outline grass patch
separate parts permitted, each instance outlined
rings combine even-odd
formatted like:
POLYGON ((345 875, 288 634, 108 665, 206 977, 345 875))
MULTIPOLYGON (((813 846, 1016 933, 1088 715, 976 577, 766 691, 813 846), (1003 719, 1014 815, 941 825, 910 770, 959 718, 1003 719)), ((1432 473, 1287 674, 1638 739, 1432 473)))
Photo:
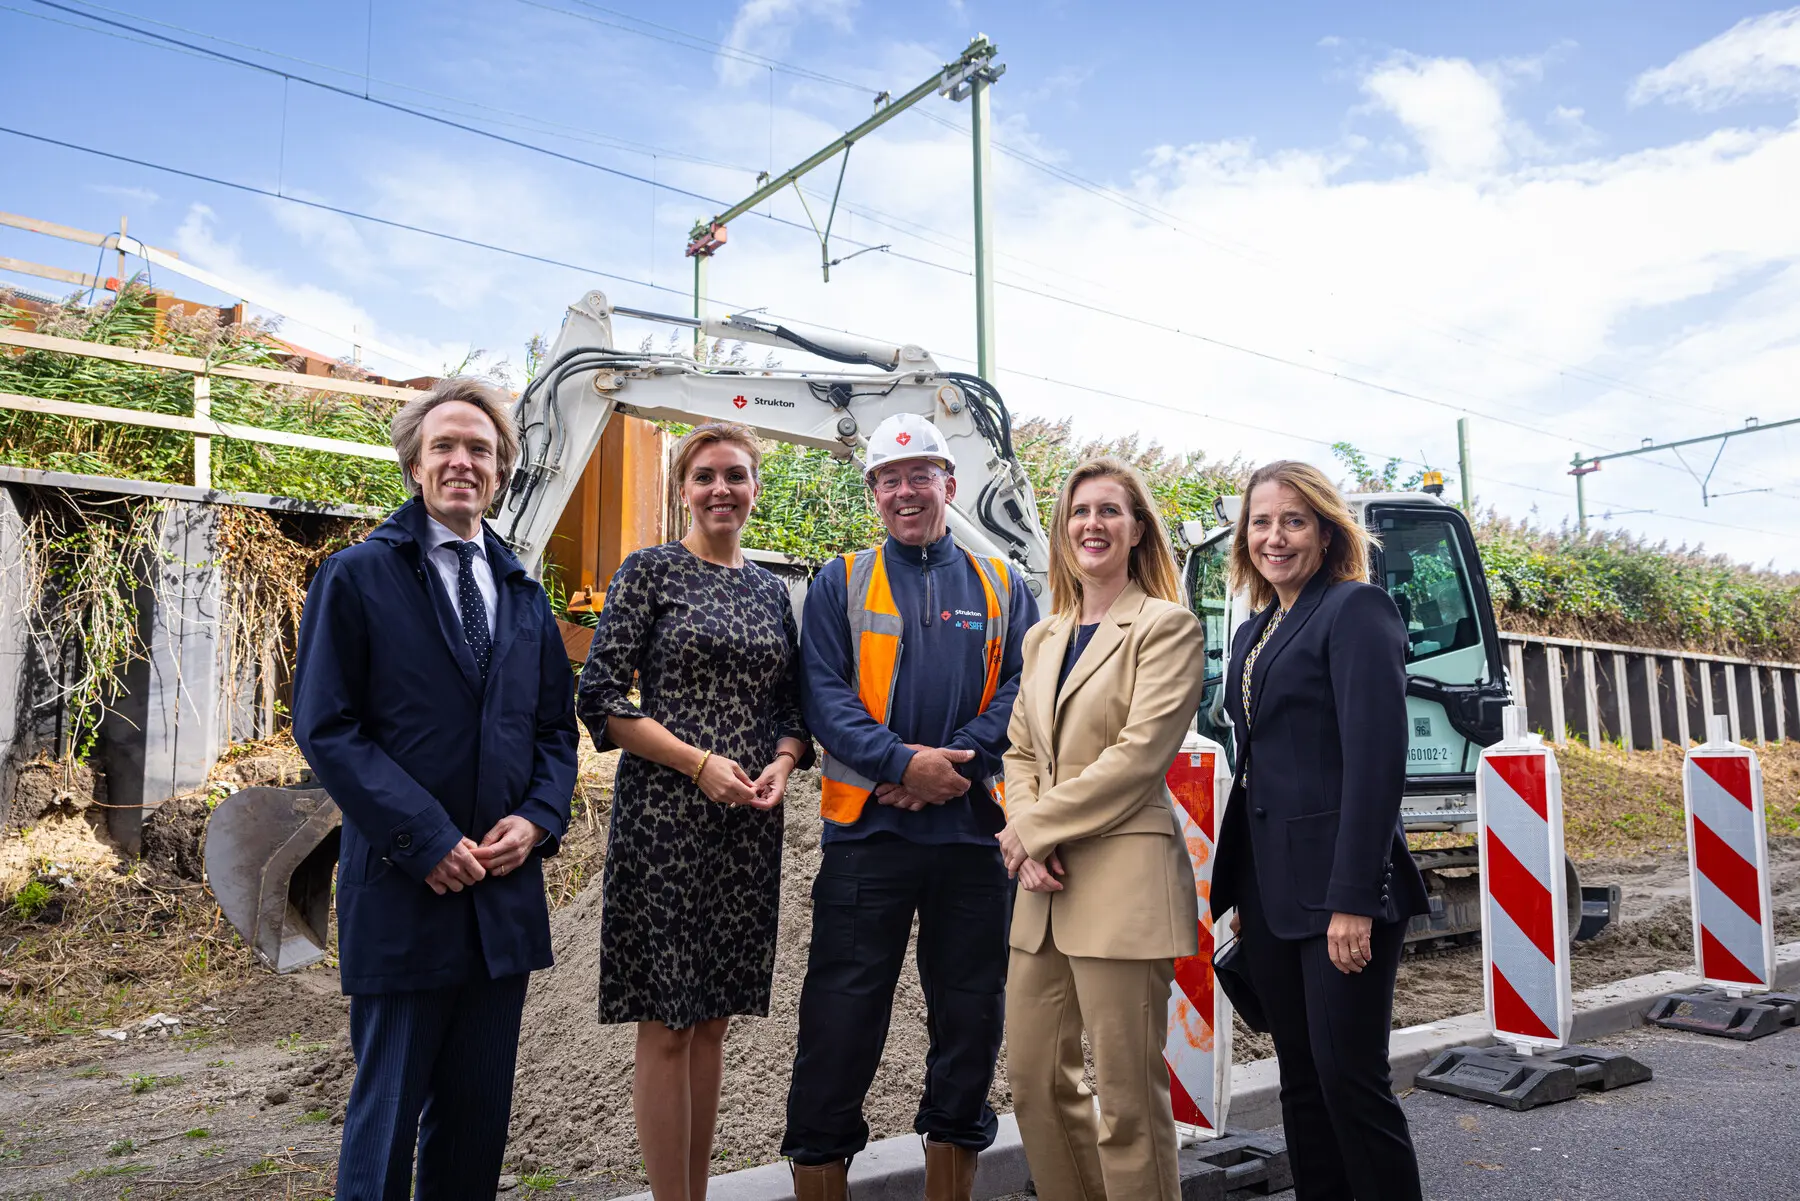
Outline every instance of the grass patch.
POLYGON ((196 1127, 183 1132, 182 1137, 191 1140, 205 1139, 211 1136, 211 1132, 207 1128, 201 1127, 196 1127))
POLYGON ((111 1074, 106 1067, 95 1065, 78 1070, 72 1074, 74 1078, 85 1079, 101 1078, 111 1074))
POLYGON ((309 1054, 321 1052, 327 1049, 327 1044, 318 1042, 304 1042, 300 1034, 292 1033, 278 1039, 276 1043, 276 1049, 297 1054, 309 1054))
POLYGON ((304 1123, 324 1123, 330 1120, 330 1111, 326 1108, 317 1108, 304 1113, 299 1120, 304 1123))
POLYGON ((160 1076, 143 1073, 135 1073, 126 1078, 129 1091, 134 1094, 142 1094, 151 1092, 161 1087, 181 1084, 183 1079, 180 1075, 160 1076))
POLYGON ((76 1182, 137 1174, 148 1171, 150 1166, 146 1164, 121 1164, 102 1166, 81 1170, 68 1179, 72 1182, 76 1182))
POLYGON ((33 880, 15 893, 9 905, 12 914, 20 921, 29 921, 34 919, 46 909, 53 895, 49 886, 40 881, 33 880))
POLYGON ((281 1164, 271 1158, 265 1157, 246 1169, 245 1175, 253 1178, 277 1174, 282 1170, 281 1164))
POLYGON ((108 1157, 115 1158, 135 1154, 138 1149, 134 1139, 126 1138, 114 1142, 109 1145, 106 1153, 108 1157))
POLYGON ((521 1188, 530 1192, 547 1192, 552 1190, 568 1178, 553 1172, 540 1172, 520 1176, 519 1184, 521 1188))

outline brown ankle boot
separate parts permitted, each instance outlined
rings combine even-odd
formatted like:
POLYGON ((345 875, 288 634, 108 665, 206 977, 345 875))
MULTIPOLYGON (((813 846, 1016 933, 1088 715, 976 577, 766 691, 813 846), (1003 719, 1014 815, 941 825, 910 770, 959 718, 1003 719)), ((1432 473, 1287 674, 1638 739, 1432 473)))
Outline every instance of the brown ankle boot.
POLYGON ((792 1168, 796 1201, 847 1201, 847 1175, 848 1161, 842 1160, 836 1162, 813 1166, 792 1163, 792 1168))
POLYGON ((976 1151, 926 1138, 925 1143, 925 1201, 971 1201, 978 1156, 976 1151))

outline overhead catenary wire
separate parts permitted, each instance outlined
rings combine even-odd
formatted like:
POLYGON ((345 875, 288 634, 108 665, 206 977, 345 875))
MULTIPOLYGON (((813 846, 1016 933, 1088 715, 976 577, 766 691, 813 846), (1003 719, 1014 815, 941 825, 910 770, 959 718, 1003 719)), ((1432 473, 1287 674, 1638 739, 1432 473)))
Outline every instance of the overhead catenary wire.
MULTIPOLYGON (((208 57, 308 85, 530 151, 717 206, 722 202, 703 194, 484 129, 421 109, 376 97, 212 49, 101 17, 55 0, 31 0, 37 4, 111 26, 208 57)), ((1387 385, 1299 360, 1171 325, 1005 279, 996 279, 996 286, 1202 342, 1212 346, 1376 390, 1392 396, 1477 416, 1579 446, 1581 442, 1564 431, 1550 430, 1479 409, 1387 385)), ((966 277, 973 272, 916 255, 890 250, 891 258, 966 277)), ((1049 170, 1066 175, 1086 189, 1128 200, 1114 191, 1072 175, 1023 152, 1009 151, 1049 170)), ((753 215, 799 230, 809 226, 760 210, 753 215)), ((872 245, 845 238, 846 244, 869 250, 872 245)), ((958 128, 933 114, 926 114, 939 123, 958 128)), ((1658 464, 1662 468, 1678 471, 1672 464, 1658 464)), ((1800 497, 1781 493, 1786 500, 1800 497)), ((1601 451, 1614 449, 1600 444, 1601 451)))
MULTIPOLYGON (((684 289, 674 288, 603 269, 432 229, 306 198, 278 194, 267 189, 175 167, 0 125, 0 132, 67 149, 134 165, 250 194, 258 195, 402 231, 434 238, 542 264, 572 270, 685 298, 690 294, 684 289)), ((1108 390, 1008 368, 1010 373, 1097 394, 1108 395, 1207 420, 1211 420, 1329 447, 1332 442, 1249 422, 1147 400, 1108 390)), ((1448 405, 1425 397, 1295 361, 1288 363, 1327 376, 1372 387, 1407 398, 1448 405)), ((837 328, 806 321, 799 321, 820 328, 837 328)), ((1384 456, 1409 463, 1413 461, 1402 456, 1384 456)), ((1161 327, 1175 332, 1186 333, 1173 327, 1161 327)), ((1130 320, 1139 320, 1120 314, 1112 314, 1130 320)), ((1250 351, 1262 357, 1280 358, 1250 351)), ((1242 349, 1226 342, 1231 349, 1242 349)), ((1214 341, 1201 335, 1203 340, 1214 341)))

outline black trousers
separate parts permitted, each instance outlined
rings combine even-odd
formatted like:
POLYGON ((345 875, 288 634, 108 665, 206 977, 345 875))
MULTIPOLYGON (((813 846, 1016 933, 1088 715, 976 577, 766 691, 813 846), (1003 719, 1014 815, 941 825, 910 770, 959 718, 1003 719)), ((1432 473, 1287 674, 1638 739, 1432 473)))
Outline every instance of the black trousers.
POLYGON ((884 1050, 893 998, 916 912, 919 923, 917 966, 926 1001, 929 1044, 923 1090, 914 1128, 918 1134, 978 1151, 993 1145, 999 1125, 987 1099, 1002 1041, 1011 889, 997 845, 924 845, 882 835, 868 840, 827 844, 813 888, 813 936, 799 1010, 798 1040, 781 1153, 804 1166, 852 1158, 868 1144, 869 1132, 862 1106, 884 1050))
POLYGON ((1253 866, 1245 874, 1239 895, 1240 932, 1252 984, 1264 1003, 1279 1063, 1284 1126, 1297 1201, 1416 1201, 1422 1196, 1417 1163, 1404 1112, 1393 1093, 1388 1053, 1394 986, 1404 940, 1405 922, 1375 924, 1372 934, 1371 961, 1360 974, 1341 973, 1331 962, 1325 936, 1286 941, 1272 934, 1264 919, 1253 866))
POLYGON ((357 1069, 345 1117, 335 1195, 338 1201, 408 1201, 412 1196, 416 1145, 418 1201, 492 1201, 501 1170, 509 1120, 520 1026, 529 973, 435 989, 351 996, 351 1038, 357 1069))

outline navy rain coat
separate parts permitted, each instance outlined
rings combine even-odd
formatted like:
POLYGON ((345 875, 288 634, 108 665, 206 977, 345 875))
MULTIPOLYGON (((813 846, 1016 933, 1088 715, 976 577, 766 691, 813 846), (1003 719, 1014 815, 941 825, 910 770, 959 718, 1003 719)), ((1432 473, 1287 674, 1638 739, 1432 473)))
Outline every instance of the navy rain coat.
POLYGON ((483 529, 498 600, 493 652, 485 688, 452 602, 425 558, 426 512, 414 498, 358 544, 328 558, 309 586, 299 637, 293 708, 295 741, 344 816, 337 889, 341 982, 346 995, 434 988, 548 968, 553 962, 540 856, 554 855, 569 819, 577 762, 574 678, 546 595, 490 529, 483 529), (517 813, 549 834, 521 868, 440 897, 423 881, 464 835, 479 842, 502 816, 517 813))

